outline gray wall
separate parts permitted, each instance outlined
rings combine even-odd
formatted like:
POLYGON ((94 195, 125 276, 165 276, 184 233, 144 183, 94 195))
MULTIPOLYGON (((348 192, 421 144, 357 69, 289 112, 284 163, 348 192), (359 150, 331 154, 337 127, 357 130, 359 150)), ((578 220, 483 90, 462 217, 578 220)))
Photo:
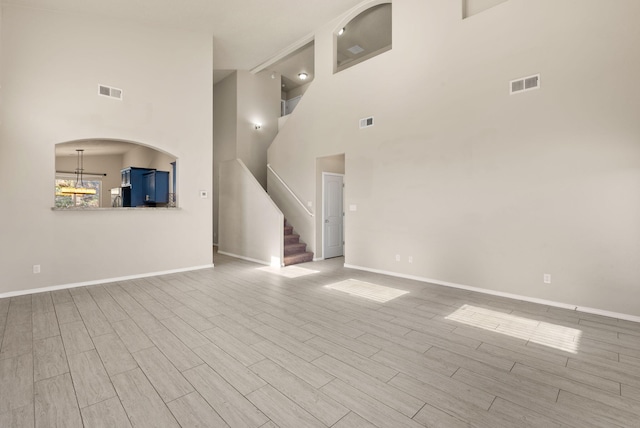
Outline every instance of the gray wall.
POLYGON ((211 190, 212 126, 212 51, 210 35, 129 24, 106 18, 60 13, 3 4, 2 27, 2 103, 0 115, 0 179, 2 183, 21 183, 17 186, 2 186, 1 199, 3 203, 0 248, 0 293, 210 265, 212 261, 211 240, 211 201, 199 198, 199 190, 211 190), (180 159, 181 210, 68 211, 52 211, 55 170, 55 143, 85 139, 109 139, 139 142, 173 154, 180 159), (98 96, 99 83, 124 89, 124 99, 120 101, 98 96), (34 264, 41 265, 42 273, 34 275, 31 269, 34 264))
MULTIPOLYGON (((340 73, 332 75, 333 33, 348 17, 336 21, 316 32, 316 76, 312 86, 269 150, 269 161, 303 200, 316 200, 315 162, 318 157, 345 152, 346 164, 346 204, 357 204, 357 212, 346 211, 346 264, 428 279, 627 314, 640 315, 637 297, 640 287, 640 127, 637 116, 640 109, 640 53, 638 49, 640 2, 633 0, 606 2, 599 0, 511 0, 462 21, 461 2, 446 0, 406 0, 394 3, 394 49, 340 73), (542 89, 510 97, 509 80, 541 72, 542 89), (374 115, 375 127, 359 130, 358 119, 374 115), (544 273, 552 274, 552 284, 542 283, 544 273)), ((303 228, 314 229, 311 219, 303 228)))

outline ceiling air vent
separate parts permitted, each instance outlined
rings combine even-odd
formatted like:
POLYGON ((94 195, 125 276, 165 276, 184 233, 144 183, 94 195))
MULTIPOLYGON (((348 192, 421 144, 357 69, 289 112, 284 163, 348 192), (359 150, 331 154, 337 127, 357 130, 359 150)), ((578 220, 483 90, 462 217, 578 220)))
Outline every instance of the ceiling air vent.
POLYGON ((347 49, 350 52, 354 55, 364 52, 364 50, 361 46, 357 45, 355 45, 347 49))
POLYGON ((99 95, 102 96, 113 98, 120 100, 122 100, 123 91, 120 89, 103 85, 99 85, 99 95))
POLYGON ((374 125, 374 121, 373 117, 370 117, 366 118, 360 119, 359 124, 360 129, 370 127, 374 125))
POLYGON ((514 94, 528 91, 538 89, 540 88, 540 74, 514 80, 510 81, 510 94, 514 94))

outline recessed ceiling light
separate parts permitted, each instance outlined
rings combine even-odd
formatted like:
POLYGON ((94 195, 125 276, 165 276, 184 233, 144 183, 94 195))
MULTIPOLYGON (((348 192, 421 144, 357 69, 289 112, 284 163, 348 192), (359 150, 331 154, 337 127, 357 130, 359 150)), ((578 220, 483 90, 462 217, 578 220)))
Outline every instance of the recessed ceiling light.
POLYGON ((345 28, 341 28, 338 32, 338 36, 340 36, 344 34, 345 30, 345 28))
POLYGON ((308 78, 308 74, 304 72, 302 72, 298 74, 299 79, 302 80, 306 80, 308 78))

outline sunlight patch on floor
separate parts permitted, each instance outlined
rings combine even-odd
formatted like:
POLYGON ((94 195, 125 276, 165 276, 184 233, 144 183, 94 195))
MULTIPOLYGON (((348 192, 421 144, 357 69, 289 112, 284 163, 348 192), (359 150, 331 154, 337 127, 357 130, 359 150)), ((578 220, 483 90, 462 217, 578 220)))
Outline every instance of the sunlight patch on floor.
POLYGON ((296 278, 313 274, 320 272, 296 266, 277 267, 269 266, 263 267, 257 269, 259 270, 275 274, 288 278, 296 278))
POLYGON ((447 316, 446 319, 506 335, 575 354, 578 350, 582 331, 577 329, 512 315, 484 308, 464 304, 460 309, 447 316))
POLYGON ((408 291, 393 288, 351 279, 340 282, 331 284, 324 286, 326 288, 347 293, 354 296, 361 297, 380 303, 385 303, 403 295, 408 294, 408 291))

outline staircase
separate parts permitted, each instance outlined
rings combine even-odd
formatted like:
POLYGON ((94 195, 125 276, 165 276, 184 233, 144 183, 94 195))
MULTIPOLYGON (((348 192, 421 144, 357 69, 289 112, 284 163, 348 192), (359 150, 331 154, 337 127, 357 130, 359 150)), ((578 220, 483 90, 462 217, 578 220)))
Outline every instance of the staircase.
POLYGON ((293 233, 293 227, 287 224, 285 219, 284 230, 284 265, 286 266, 301 263, 308 262, 313 260, 313 252, 306 252, 306 244, 299 241, 300 236, 293 233))

